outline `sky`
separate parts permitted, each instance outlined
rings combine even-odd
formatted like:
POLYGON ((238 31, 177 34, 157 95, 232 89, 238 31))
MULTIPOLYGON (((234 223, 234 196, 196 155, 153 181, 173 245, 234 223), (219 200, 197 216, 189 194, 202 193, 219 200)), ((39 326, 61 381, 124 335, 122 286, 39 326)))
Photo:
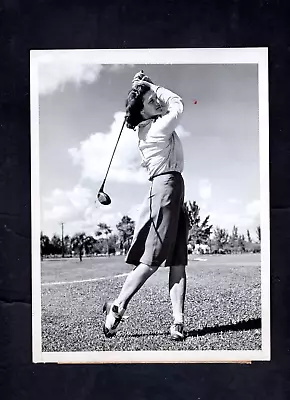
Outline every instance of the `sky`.
POLYGON ((61 233, 61 222, 64 222, 64 234, 71 234, 83 231, 92 235, 101 221, 109 224, 113 230, 124 214, 136 220, 143 199, 149 189, 149 183, 146 171, 141 166, 141 160, 137 146, 137 132, 124 128, 107 180, 105 190, 113 200, 110 206, 103 206, 95 201, 95 197, 103 179, 123 121, 125 100, 134 74, 143 69, 157 85, 164 86, 182 97, 184 104, 184 112, 177 130, 183 144, 185 163, 183 176, 185 181, 185 200, 195 200, 201 209, 201 218, 210 215, 210 224, 232 231, 233 225, 238 226, 240 233, 245 233, 248 228, 255 240, 260 211, 258 102, 258 87, 257 66, 252 64, 213 65, 173 64, 160 65, 152 64, 127 64, 101 65, 84 58, 51 57, 39 65, 39 115, 41 230, 49 236, 61 233))

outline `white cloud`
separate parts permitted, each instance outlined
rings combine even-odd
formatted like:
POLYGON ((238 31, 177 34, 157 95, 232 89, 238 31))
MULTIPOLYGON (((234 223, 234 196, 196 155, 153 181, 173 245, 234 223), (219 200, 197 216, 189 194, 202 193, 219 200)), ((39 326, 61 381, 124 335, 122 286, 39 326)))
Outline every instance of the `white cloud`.
POLYGON ((112 229, 112 233, 117 233, 116 225, 121 219, 123 215, 119 212, 115 212, 107 213, 96 209, 96 211, 92 214, 90 218, 73 220, 65 224, 65 233, 71 235, 72 235, 78 232, 84 232, 88 235, 95 235, 96 230, 98 229, 97 226, 100 222, 105 223, 112 229))
POLYGON ((209 223, 213 225, 214 227, 218 226, 225 229, 230 233, 231 233, 234 225, 237 227, 240 234, 246 234, 248 228, 252 234, 255 232, 255 228, 256 226, 253 220, 242 212, 240 213, 236 213, 214 212, 209 211, 205 214, 210 216, 209 223))
POLYGON ((201 202, 199 206, 200 208, 200 210, 206 211, 208 209, 208 205, 207 202, 203 202, 205 201, 201 202))
POLYGON ((206 201, 207 200, 211 198, 211 187, 212 189, 211 182, 207 179, 201 179, 199 182, 199 195, 201 198, 202 199, 206 201))
POLYGON ((240 234, 246 234, 248 228, 253 238, 256 234, 255 235, 256 228, 260 223, 260 217, 259 200, 253 200, 244 207, 239 207, 238 211, 234 212, 228 212, 225 210, 220 210, 219 212, 215 210, 205 210, 201 209, 201 215, 203 218, 207 215, 210 215, 210 219, 209 222, 215 226, 219 226, 222 228, 227 229, 230 234, 234 225, 238 227, 240 234))
POLYGON ((103 68, 103 66, 97 62, 94 54, 89 52, 82 53, 69 51, 47 51, 42 53, 37 57, 39 62, 39 92, 43 95, 49 94, 58 89, 62 89, 67 82, 71 82, 77 85, 84 83, 91 83, 98 79, 100 73, 103 68))
POLYGON ((132 206, 128 211, 127 215, 135 221, 138 221, 139 217, 143 204, 144 203, 140 203, 132 206))
MULTIPOLYGON (((103 133, 99 132, 91 134, 85 141, 81 142, 79 148, 74 148, 68 150, 72 158, 74 163, 81 166, 82 170, 82 178, 88 178, 95 182, 102 181, 105 175, 107 169, 123 122, 124 116, 124 112, 117 112, 114 116, 114 121, 111 126, 108 133, 103 133)), ((141 158, 138 149, 138 139, 137 132, 129 129, 125 125, 108 175, 111 181, 127 182, 146 183, 148 179, 146 171, 141 166, 141 158)))
POLYGON ((51 196, 47 198, 44 198, 44 203, 48 206, 45 206, 43 214, 46 221, 51 220, 62 222, 76 219, 80 217, 83 213, 84 209, 89 205, 92 200, 92 192, 88 189, 77 185, 70 191, 66 191, 58 189, 53 190, 51 196))
POLYGON ((133 67, 136 65, 134 64, 112 64, 108 66, 109 71, 116 72, 120 71, 121 70, 125 67, 133 67))
POLYGON ((246 205, 246 216, 251 220, 253 229, 255 231, 257 226, 260 225, 260 201, 258 200, 254 200, 246 205))
MULTIPOLYGON (((93 234, 97 227, 98 223, 103 222, 108 224, 115 232, 116 230, 115 225, 121 220, 122 216, 121 212, 116 212, 112 210, 112 206, 102 206, 98 203, 95 203, 95 196, 91 190, 78 185, 71 190, 67 191, 56 189, 53 191, 50 197, 43 199, 43 218, 46 226, 51 226, 57 229, 60 223, 64 221, 65 227, 65 234, 69 234, 71 235, 77 232, 84 231, 88 234, 93 234)), ((51 232, 44 232, 47 234, 53 234, 53 228, 51 232)))
POLYGON ((97 80, 102 70, 105 69, 111 72, 117 72, 128 66, 133 67, 135 64, 100 64, 96 52, 92 51, 86 51, 58 50, 56 51, 49 50, 45 51, 42 51, 33 55, 34 59, 37 59, 39 67, 39 93, 42 95, 46 95, 58 90, 62 90, 65 84, 69 82, 78 86, 84 83, 89 84, 97 80))
POLYGON ((229 198, 228 201, 230 204, 237 205, 241 204, 241 201, 239 199, 235 198, 229 198))
POLYGON ((253 201, 247 204, 246 209, 247 215, 254 218, 258 217, 260 214, 260 201, 258 200, 253 200, 253 201))

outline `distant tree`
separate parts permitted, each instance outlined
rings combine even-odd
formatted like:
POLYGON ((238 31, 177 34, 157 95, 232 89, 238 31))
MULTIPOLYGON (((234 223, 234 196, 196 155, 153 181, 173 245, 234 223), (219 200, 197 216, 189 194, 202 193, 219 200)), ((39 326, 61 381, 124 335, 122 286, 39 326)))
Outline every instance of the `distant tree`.
POLYGON ((94 247, 94 253, 99 254, 103 254, 107 252, 108 244, 106 239, 104 238, 98 238, 100 239, 96 239, 94 247))
POLYGON ((258 243, 261 243, 261 230, 260 226, 261 225, 257 226, 256 230, 257 240, 258 238, 258 243))
POLYGON ((65 235, 64 238, 64 254, 71 255, 71 239, 69 235, 65 235))
POLYGON ((43 232, 41 232, 40 239, 41 260, 43 260, 43 258, 45 255, 49 255, 51 250, 51 246, 49 237, 43 234, 43 232))
POLYGON ((133 238, 135 226, 135 222, 128 216, 123 216, 121 220, 116 226, 119 235, 120 247, 123 251, 124 249, 126 254, 131 244, 133 238))
POLYGON ((189 235, 188 240, 191 245, 200 244, 207 244, 210 236, 213 225, 209 225, 209 215, 205 218, 203 222, 201 222, 200 213, 200 209, 195 201, 189 201, 185 203, 185 208, 188 215, 190 227, 189 228, 189 235))
POLYGON ((96 239, 92 236, 88 235, 90 236, 86 236, 84 246, 85 252, 90 255, 95 253, 95 249, 96 239))
POLYGON ((117 234, 113 234, 108 237, 108 244, 109 254, 115 254, 118 247, 119 239, 119 238, 117 234))
POLYGON ((231 237, 233 240, 237 240, 238 238, 238 226, 237 228, 234 224, 232 231, 232 233, 231 237))
POLYGON ((84 250, 87 250, 87 245, 86 241, 87 237, 85 233, 83 232, 79 233, 76 233, 71 239, 71 245, 72 249, 77 251, 79 254, 80 263, 82 260, 82 258, 84 250))
POLYGON ((238 230, 238 226, 237 228, 234 224, 232 231, 232 233, 229 237, 229 246, 232 252, 236 253, 238 250, 239 245, 238 242, 239 237, 238 230))
POLYGON ((238 248, 239 252, 245 252, 246 248, 246 242, 245 237, 242 233, 242 235, 239 235, 238 240, 238 248))
POLYGON ((248 243, 252 243, 252 240, 249 230, 247 230, 247 235, 248 243))
POLYGON ((228 244, 229 236, 228 232, 224 229, 217 226, 214 231, 214 236, 213 240, 216 247, 219 252, 219 250, 223 250, 225 249, 227 244, 228 244))
POLYGON ((109 225, 108 225, 105 223, 99 223, 98 226, 98 230, 97 228, 96 234, 97 236, 106 235, 106 236, 112 232, 112 230, 109 225))
POLYGON ((51 239, 50 244, 51 242, 51 251, 54 255, 57 254, 57 255, 62 254, 62 243, 61 239, 58 235, 54 234, 51 239))
POLYGON ((108 225, 104 223, 99 223, 98 226, 98 228, 95 233, 96 237, 105 237, 106 241, 106 252, 109 256, 109 249, 108 236, 112 231, 112 230, 109 225, 108 225))

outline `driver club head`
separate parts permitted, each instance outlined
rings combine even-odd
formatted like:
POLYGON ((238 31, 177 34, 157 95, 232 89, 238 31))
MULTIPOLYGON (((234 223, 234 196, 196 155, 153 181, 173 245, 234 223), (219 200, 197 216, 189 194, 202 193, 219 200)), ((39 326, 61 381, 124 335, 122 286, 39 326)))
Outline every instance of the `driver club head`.
POLYGON ((103 205, 107 205, 111 204, 111 200, 109 196, 109 195, 104 192, 104 187, 107 177, 109 171, 115 152, 125 124, 127 118, 125 116, 122 127, 119 134, 114 150, 108 167, 107 170, 105 177, 101 186, 98 192, 97 197, 98 201, 103 205))
POLYGON ((99 190, 97 197, 99 202, 103 205, 109 205, 111 202, 111 200, 108 194, 105 193, 101 190, 99 190))

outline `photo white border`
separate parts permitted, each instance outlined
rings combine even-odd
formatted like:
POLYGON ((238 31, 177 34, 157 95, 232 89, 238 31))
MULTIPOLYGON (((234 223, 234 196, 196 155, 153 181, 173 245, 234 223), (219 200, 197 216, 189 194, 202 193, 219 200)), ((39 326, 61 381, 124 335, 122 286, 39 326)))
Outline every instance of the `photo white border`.
POLYGON ((219 363, 232 362, 270 361, 270 345, 270 223, 269 194, 269 120, 268 97, 268 48, 205 48, 195 49, 128 49, 76 50, 30 50, 31 142, 31 202, 32 218, 31 222, 32 234, 32 330, 33 334, 32 343, 33 363, 39 363, 143 363, 186 363, 209 362, 219 363), (253 351, 195 351, 109 351, 87 352, 43 352, 41 336, 41 273, 40 248, 40 192, 39 169, 39 107, 38 84, 38 67, 41 62, 47 60, 50 54, 70 54, 77 58, 89 55, 91 63, 104 64, 237 64, 258 64, 259 100, 259 140, 260 162, 261 245, 261 293, 262 315, 262 349, 253 351))

